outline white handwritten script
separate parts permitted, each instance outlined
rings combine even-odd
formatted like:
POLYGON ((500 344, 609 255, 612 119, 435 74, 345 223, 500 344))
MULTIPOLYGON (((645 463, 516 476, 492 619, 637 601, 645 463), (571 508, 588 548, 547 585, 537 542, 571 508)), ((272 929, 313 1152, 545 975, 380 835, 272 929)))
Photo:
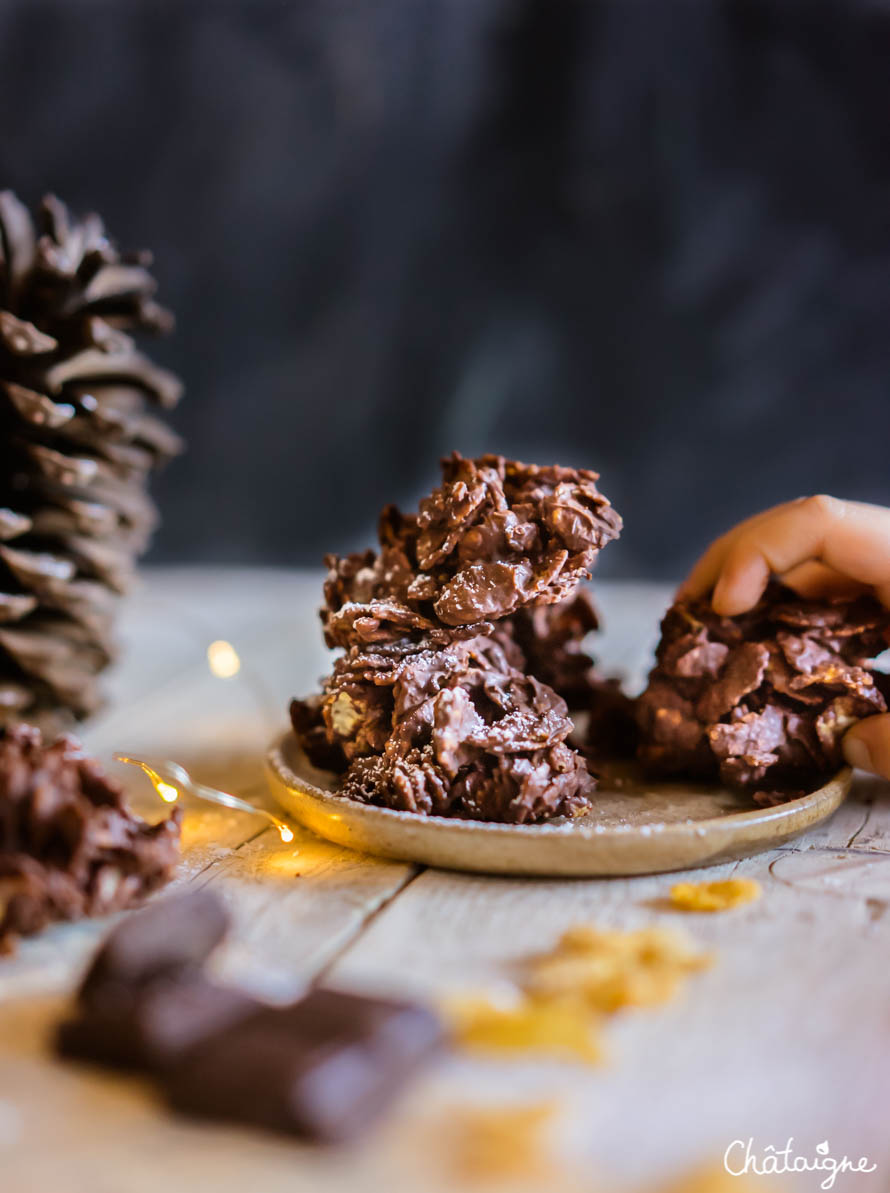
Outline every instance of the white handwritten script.
POLYGON ((844 1172, 869 1173, 876 1171, 877 1165, 870 1163, 866 1156, 853 1161, 846 1155, 840 1158, 833 1157, 827 1139, 816 1146, 815 1156, 795 1155, 793 1147, 793 1137, 788 1139, 784 1149, 768 1145, 758 1152, 753 1139, 733 1141, 727 1148, 724 1157, 724 1166, 729 1175, 738 1176, 753 1174, 758 1176, 808 1172, 822 1172, 826 1174, 820 1185, 822 1190, 831 1190, 834 1186, 837 1176, 844 1172))

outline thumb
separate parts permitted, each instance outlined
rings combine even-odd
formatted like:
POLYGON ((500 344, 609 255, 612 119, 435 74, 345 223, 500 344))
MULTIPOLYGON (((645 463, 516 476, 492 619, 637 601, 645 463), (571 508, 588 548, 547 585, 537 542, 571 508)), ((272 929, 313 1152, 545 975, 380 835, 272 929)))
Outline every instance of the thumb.
POLYGON ((843 742, 844 755, 849 765, 890 779, 890 713, 865 718, 852 727, 845 736, 843 742))

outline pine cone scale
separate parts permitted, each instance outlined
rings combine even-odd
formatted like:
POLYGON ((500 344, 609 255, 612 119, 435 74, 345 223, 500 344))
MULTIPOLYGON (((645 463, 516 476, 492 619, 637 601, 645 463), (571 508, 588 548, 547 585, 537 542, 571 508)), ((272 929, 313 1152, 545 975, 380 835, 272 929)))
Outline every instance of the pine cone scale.
POLYGON ((52 337, 42 332, 32 323, 19 319, 8 311, 0 311, 0 339, 7 350, 17 356, 26 356, 42 355, 58 348, 58 342, 52 337))
POLYGON ((36 596, 21 594, 12 594, 0 593, 0 623, 5 623, 19 621, 33 611, 38 605, 36 596))
POLYGON ((98 702, 97 675, 113 656, 113 622, 118 600, 131 587, 136 556, 145 548, 158 516, 146 489, 151 470, 182 450, 180 439, 152 411, 172 409, 182 394, 181 382, 138 350, 131 333, 170 330, 173 317, 156 303, 150 253, 119 253, 96 214, 76 219, 54 195, 44 199, 36 220, 12 192, 0 192, 0 662, 0 726, 16 719, 41 720, 52 729, 94 710, 98 702))
POLYGON ((16 412, 20 417, 33 426, 56 430, 62 427, 74 417, 75 409, 71 405, 57 403, 45 395, 13 382, 3 382, 3 389, 16 412))
POLYGON ((36 254, 36 237, 33 223, 27 209, 11 191, 2 191, 0 195, 0 229, 2 236, 6 269, 7 302, 15 301, 24 283, 34 266, 36 254))

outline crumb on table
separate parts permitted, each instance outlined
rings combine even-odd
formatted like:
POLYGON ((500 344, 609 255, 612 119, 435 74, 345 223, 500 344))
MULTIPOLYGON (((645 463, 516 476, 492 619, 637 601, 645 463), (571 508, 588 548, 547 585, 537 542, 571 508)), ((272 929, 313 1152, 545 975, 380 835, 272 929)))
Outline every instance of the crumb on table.
POLYGON ((696 883, 686 882, 676 884, 671 888, 670 899, 673 906, 686 911, 711 912, 727 910, 759 899, 762 894, 762 886, 756 879, 744 878, 730 878, 730 879, 696 883))

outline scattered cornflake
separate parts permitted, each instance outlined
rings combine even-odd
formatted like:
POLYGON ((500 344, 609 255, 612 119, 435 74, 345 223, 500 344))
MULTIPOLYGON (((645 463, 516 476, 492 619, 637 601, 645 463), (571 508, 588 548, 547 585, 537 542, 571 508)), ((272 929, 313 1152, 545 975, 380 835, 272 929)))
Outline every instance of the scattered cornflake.
POLYGON ((496 1002, 482 995, 454 1000, 446 1010, 451 1016, 456 1038, 468 1048, 491 1051, 532 1051, 594 1064, 602 1059, 601 1032, 604 1019, 627 1007, 652 1007, 675 998, 686 977, 711 965, 711 956, 695 952, 685 936, 659 927, 629 932, 613 932, 582 925, 569 929, 551 952, 528 959, 522 967, 519 994, 510 1002, 496 1002))
POLYGON ((477 1182, 499 1182, 521 1178, 540 1187, 550 1186, 551 1178, 556 1176, 551 1135, 558 1107, 555 1102, 537 1102, 508 1105, 463 1107, 456 1109, 451 1119, 454 1165, 462 1179, 477 1182))
POLYGON ((573 1059, 596 1065, 602 1058, 602 1051, 599 1040, 599 1021, 591 1015, 589 1007, 581 1000, 569 997, 551 998, 520 997, 510 1004, 501 1004, 481 996, 453 1000, 446 1010, 453 1024, 454 1035, 462 1045, 473 1050, 490 1051, 540 1052, 566 1059, 573 1059))
POLYGON ((677 908, 688 911, 713 912, 726 910, 742 904, 757 900, 762 894, 762 887, 757 880, 746 878, 732 878, 724 880, 697 883, 687 882, 679 883, 673 886, 670 896, 672 904, 677 908))
POLYGON ((687 977, 711 965, 710 955, 695 952, 684 935, 661 928, 647 928, 629 932, 603 931, 591 926, 582 925, 570 929, 564 934, 555 949, 529 961, 522 985, 526 993, 540 999, 572 997, 581 999, 593 1013, 611 1015, 626 1007, 647 1007, 662 1004, 674 998, 687 977))

